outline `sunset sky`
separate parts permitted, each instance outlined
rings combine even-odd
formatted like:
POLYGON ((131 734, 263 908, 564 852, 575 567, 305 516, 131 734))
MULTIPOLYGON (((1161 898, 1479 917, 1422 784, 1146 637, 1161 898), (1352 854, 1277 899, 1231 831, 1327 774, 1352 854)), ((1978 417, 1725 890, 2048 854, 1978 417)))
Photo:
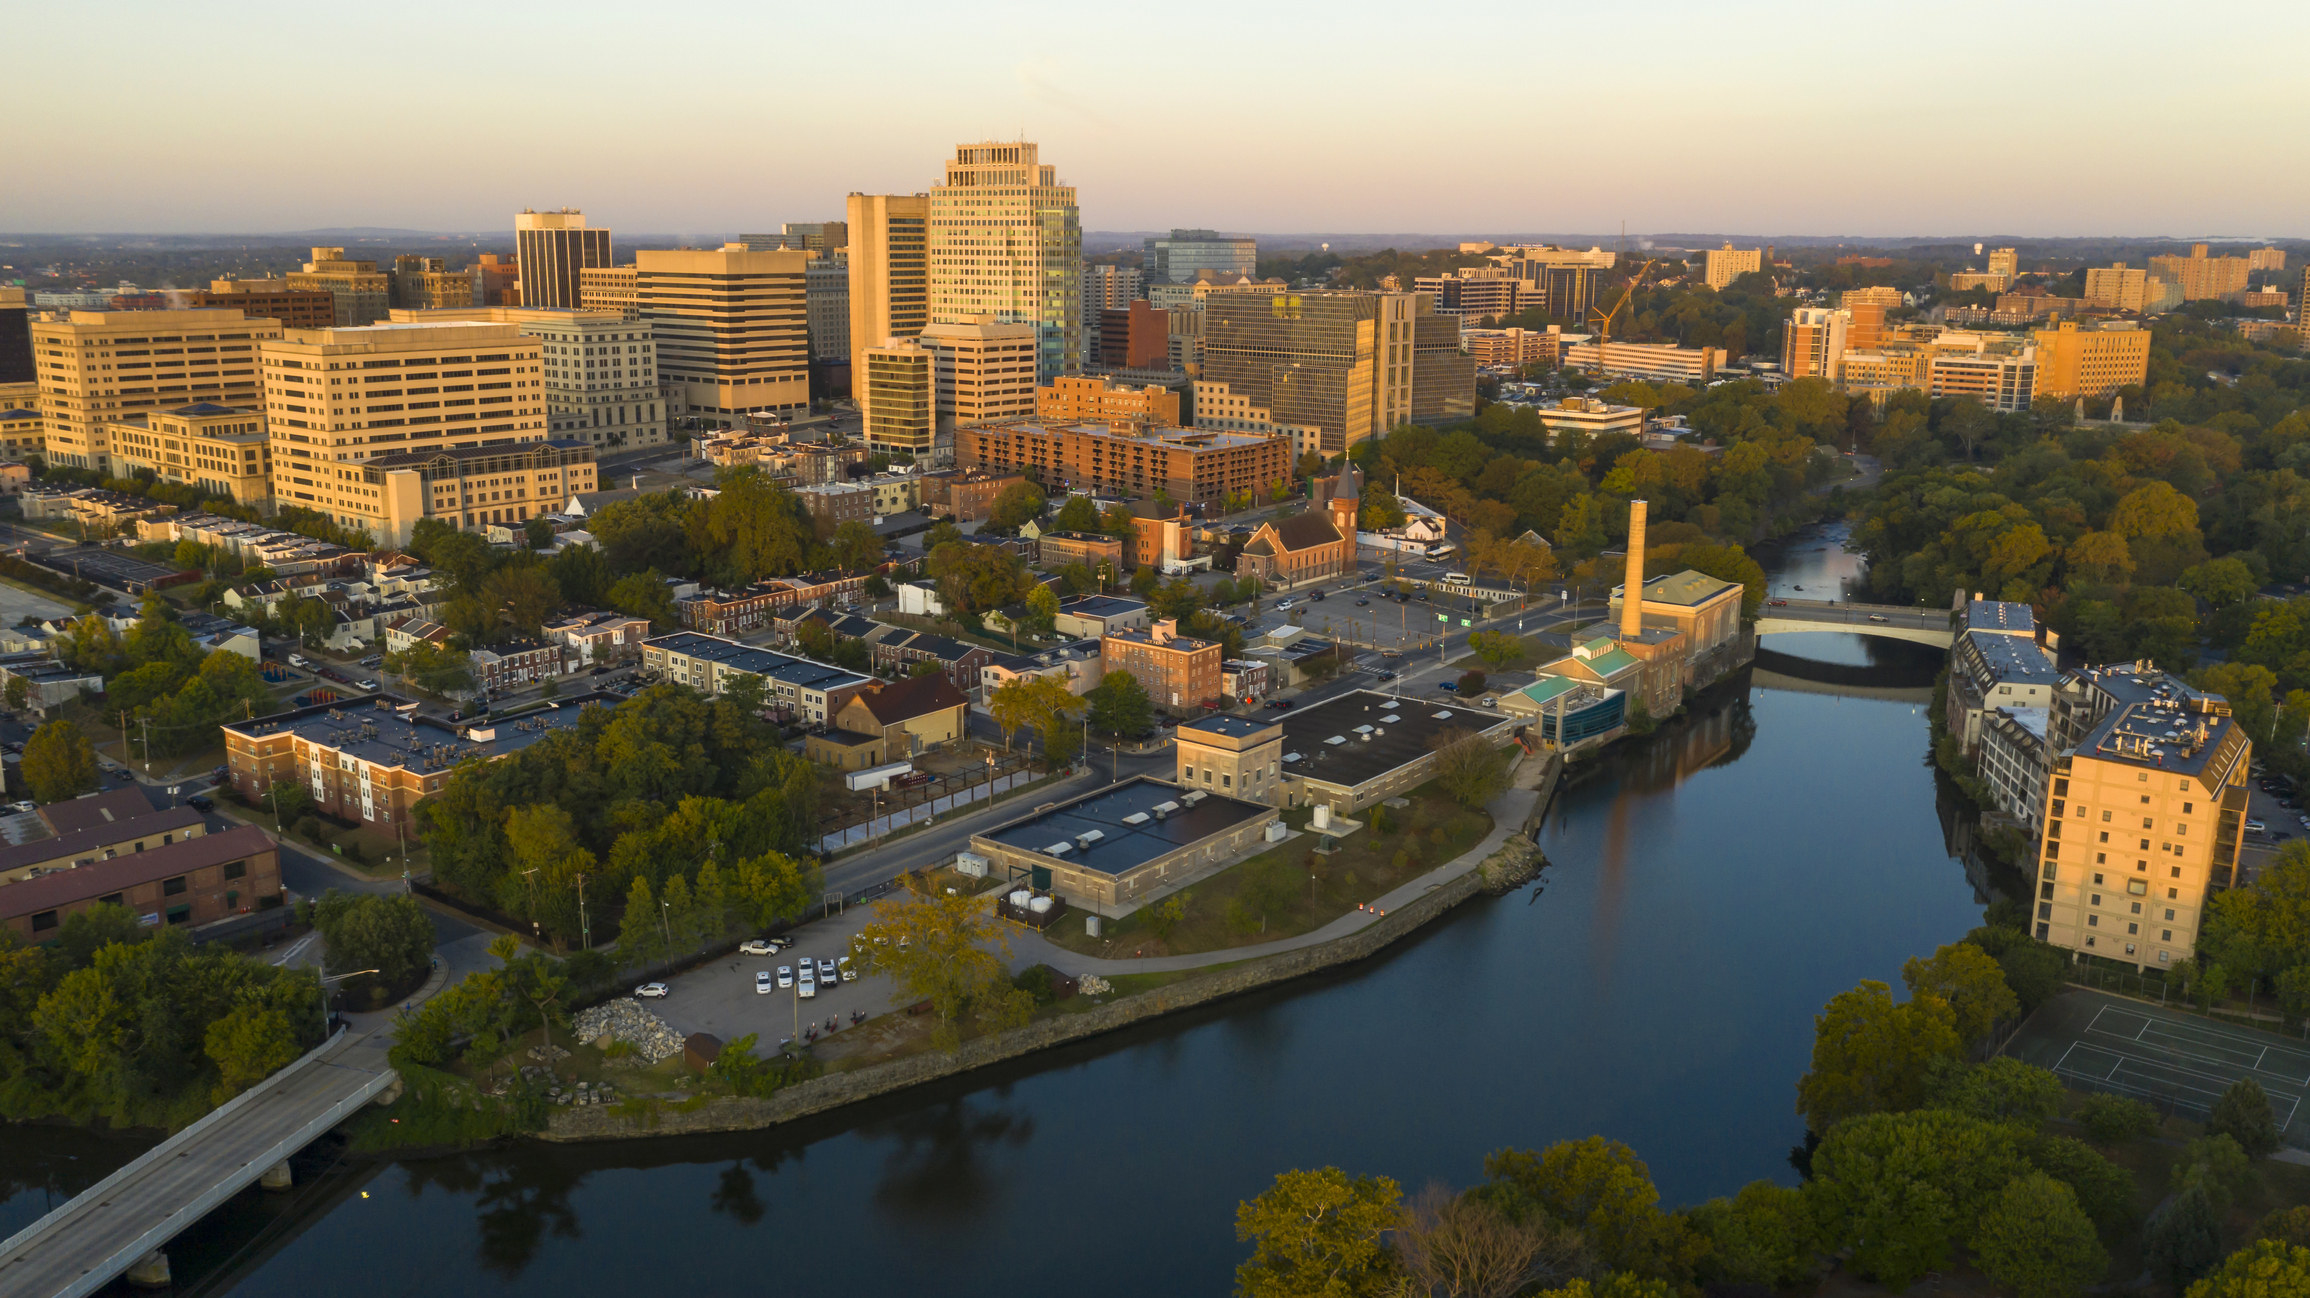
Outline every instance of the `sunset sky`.
POLYGON ((613 230, 717 233, 841 215, 844 193, 927 189, 956 141, 1025 134, 1079 191, 1087 230, 1203 225, 1241 231, 1713 231, 1800 234, 2210 234, 2310 236, 2310 130, 2302 129, 2299 52, 2310 33, 2310 5, 2295 3, 1823 3, 1358 3, 604 4, 575 0, 349 6, 237 2, 30 6, 18 0, 4 21, 12 52, 0 102, 0 231, 272 232, 331 226, 504 230, 519 207, 577 206, 613 230))

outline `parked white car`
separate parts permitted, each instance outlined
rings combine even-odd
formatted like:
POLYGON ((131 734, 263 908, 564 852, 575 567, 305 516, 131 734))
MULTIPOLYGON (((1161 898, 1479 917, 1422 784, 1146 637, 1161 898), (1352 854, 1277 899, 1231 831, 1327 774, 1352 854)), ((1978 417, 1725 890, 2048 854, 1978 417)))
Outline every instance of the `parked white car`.
POLYGON ((634 992, 635 997, 651 999, 662 998, 666 996, 669 990, 666 984, 659 982, 652 982, 639 985, 634 992))
POLYGON ((757 970, 755 976, 755 994, 768 994, 774 990, 772 974, 767 970, 757 970))
POLYGON ((777 968, 776 978, 778 987, 782 989, 791 987, 794 982, 794 975, 792 967, 787 965, 782 965, 777 968))
POLYGON ((776 948, 768 941, 764 939, 753 939, 740 944, 739 951, 743 954, 753 956, 767 956, 775 953, 776 948))

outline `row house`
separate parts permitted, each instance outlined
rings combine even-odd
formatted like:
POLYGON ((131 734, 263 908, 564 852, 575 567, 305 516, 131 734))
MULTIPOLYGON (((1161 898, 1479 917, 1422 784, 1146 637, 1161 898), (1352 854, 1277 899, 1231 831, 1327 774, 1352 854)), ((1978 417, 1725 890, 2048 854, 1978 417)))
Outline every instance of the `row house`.
POLYGON ((516 689, 563 675, 565 670, 564 645, 523 639, 500 645, 472 650, 469 655, 472 675, 483 691, 493 693, 516 689))
POLYGON ((643 642, 642 663, 645 672, 715 697, 724 693, 735 678, 750 677, 762 680, 765 710, 774 720, 826 725, 854 695, 874 683, 869 677, 830 665, 691 632, 679 632, 643 642))
POLYGON ((862 597, 866 574, 823 573, 766 579, 736 592, 701 592, 676 601, 683 628, 716 635, 733 636, 769 626, 779 611, 820 603, 854 608, 862 597))
POLYGON ((916 662, 935 662, 959 691, 967 691, 979 683, 980 671, 997 652, 984 646, 971 645, 934 633, 889 628, 896 633, 868 640, 870 661, 876 670, 902 675, 910 672, 916 662))
POLYGON ((542 628, 546 638, 567 647, 581 666, 640 658, 642 643, 650 637, 649 619, 612 612, 585 612, 550 621, 542 628))

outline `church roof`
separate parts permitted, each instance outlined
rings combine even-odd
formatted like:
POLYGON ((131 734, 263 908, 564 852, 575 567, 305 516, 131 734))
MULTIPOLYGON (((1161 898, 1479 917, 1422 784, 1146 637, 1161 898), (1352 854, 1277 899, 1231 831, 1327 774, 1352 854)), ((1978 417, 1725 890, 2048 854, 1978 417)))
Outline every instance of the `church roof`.
POLYGON ((1322 545, 1337 543, 1344 539, 1328 514, 1302 513, 1267 525, 1284 551, 1305 551, 1322 545))

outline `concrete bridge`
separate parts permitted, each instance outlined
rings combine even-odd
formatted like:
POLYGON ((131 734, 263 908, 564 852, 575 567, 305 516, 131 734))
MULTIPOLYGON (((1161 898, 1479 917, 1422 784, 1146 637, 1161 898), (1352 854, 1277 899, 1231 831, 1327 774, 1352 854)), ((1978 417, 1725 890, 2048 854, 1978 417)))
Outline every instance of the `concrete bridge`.
POLYGON ((398 1079, 387 1062, 385 1041, 341 1031, 330 1041, 208 1114, 142 1156, 0 1244, 0 1293, 78 1298, 101 1289, 123 1273, 140 1285, 166 1285, 169 1269, 163 1247, 182 1230, 262 1176, 269 1187, 288 1185, 287 1158, 388 1090, 398 1079))
POLYGON ((1762 607, 1755 629, 1758 636, 1796 632, 1839 631, 1932 645, 1946 650, 1956 637, 1947 610, 1820 601, 1775 599, 1762 607))

